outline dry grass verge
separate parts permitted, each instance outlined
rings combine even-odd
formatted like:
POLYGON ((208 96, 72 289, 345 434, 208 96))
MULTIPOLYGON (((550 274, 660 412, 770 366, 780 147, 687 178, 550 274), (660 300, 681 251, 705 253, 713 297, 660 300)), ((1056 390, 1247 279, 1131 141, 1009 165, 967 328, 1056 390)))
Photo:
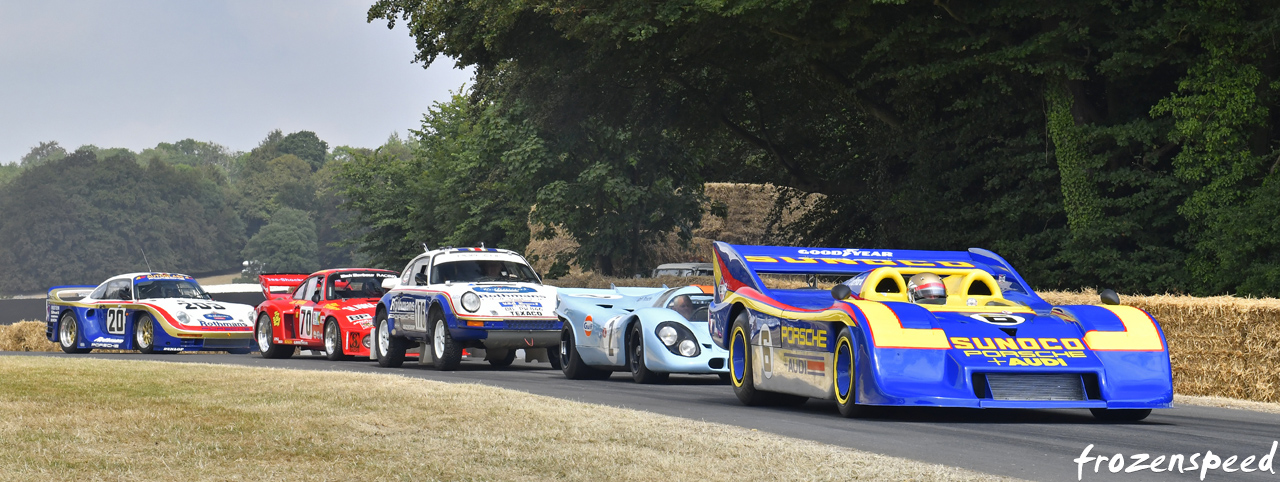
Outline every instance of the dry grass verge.
POLYGON ((251 480, 435 480, 440 479, 527 480, 790 480, 990 480, 988 475, 852 450, 733 427, 557 399, 481 385, 445 383, 382 375, 128 361, 0 357, 0 480, 156 479, 251 480))

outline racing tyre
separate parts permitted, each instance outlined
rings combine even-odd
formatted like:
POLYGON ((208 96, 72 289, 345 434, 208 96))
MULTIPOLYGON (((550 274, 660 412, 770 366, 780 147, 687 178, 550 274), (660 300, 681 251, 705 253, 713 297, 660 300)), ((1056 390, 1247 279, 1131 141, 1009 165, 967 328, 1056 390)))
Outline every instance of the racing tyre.
POLYGON ((750 406, 758 406, 767 404, 771 401, 770 392, 758 390, 754 387, 753 375, 751 366, 750 327, 749 315, 744 311, 737 315, 731 325, 728 350, 729 354, 730 381, 733 385, 735 394, 743 404, 750 406))
POLYGON ((341 331, 335 319, 329 318, 326 323, 324 337, 325 355, 328 360, 335 361, 345 360, 349 358, 344 352, 341 331))
POLYGON ((134 323, 134 347, 141 353, 146 354, 167 353, 156 349, 155 344, 155 325, 152 317, 148 314, 143 314, 138 317, 134 323))
POLYGON ((452 337, 447 327, 443 313, 439 311, 432 311, 432 320, 431 345, 434 366, 437 370, 446 371, 455 370, 460 365, 463 348, 453 341, 452 337))
POLYGON ((516 349, 508 349, 505 355, 501 358, 496 359, 492 358, 488 360, 491 366, 498 368, 508 367, 513 363, 516 357, 516 349))
POLYGON ((558 349, 554 347, 547 347, 548 362, 553 370, 562 370, 563 368, 561 357, 556 355, 558 349))
POLYGON ((1096 419, 1107 422, 1138 422, 1148 417, 1152 410, 1150 409, 1115 409, 1091 408, 1090 410, 1096 419))
POLYGON ((376 324, 377 335, 372 343, 379 366, 391 368, 400 367, 404 361, 408 343, 404 338, 391 335, 388 326, 386 311, 379 311, 377 315, 376 324))
POLYGON ((68 312, 59 319, 59 343, 61 348, 65 353, 74 354, 80 354, 92 352, 92 348, 77 348, 77 344, 80 332, 78 321, 72 312, 68 312))
POLYGON ((643 333, 640 322, 636 322, 631 326, 630 334, 627 338, 628 351, 628 361, 635 383, 648 384, 665 382, 668 378, 669 374, 656 372, 649 370, 645 364, 645 351, 643 333))
POLYGON ((573 328, 566 322, 565 327, 562 331, 560 347, 557 356, 548 358, 559 358, 562 371, 567 379, 580 380, 600 380, 609 378, 612 372, 589 366, 582 361, 576 347, 573 328))
POLYGON ((272 328, 272 323, 270 317, 267 313, 261 313, 255 326, 255 335, 260 353, 263 358, 276 359, 290 358, 294 352, 294 347, 289 345, 282 345, 274 343, 272 328))
POLYGON ((869 415, 870 407, 856 404, 857 383, 856 370, 856 345, 849 330, 846 326, 840 332, 837 338, 833 364, 833 384, 839 413, 845 417, 860 417, 869 415))

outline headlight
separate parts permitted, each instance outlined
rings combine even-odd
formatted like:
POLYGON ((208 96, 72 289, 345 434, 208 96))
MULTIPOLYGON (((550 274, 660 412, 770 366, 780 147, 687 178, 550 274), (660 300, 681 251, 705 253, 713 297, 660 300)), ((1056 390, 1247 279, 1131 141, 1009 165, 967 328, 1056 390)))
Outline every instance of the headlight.
POLYGON ((468 291, 461 296, 461 305, 466 311, 474 313, 480 309, 480 298, 473 292, 468 291))
POLYGON ((671 326, 662 326, 657 333, 658 338, 661 340, 663 344, 669 347, 675 345, 678 340, 678 334, 675 328, 671 326))
POLYGON ((680 342, 679 346, 679 350, 680 354, 684 356, 689 357, 695 356, 698 352, 698 348, 696 343, 692 340, 687 339, 680 342))
POLYGON ((247 312, 247 316, 246 321, 247 319, 250 323, 254 322, 255 318, 255 310, 252 309, 247 312))
POLYGON ((362 342, 364 347, 367 349, 371 348, 371 336, 365 336, 362 342))
POLYGON ((655 333, 668 351, 675 355, 687 357, 693 357, 698 356, 701 352, 697 339, 689 327, 677 322, 667 321, 659 324, 656 329, 655 333))
POLYGON ((177 317, 177 318, 181 323, 185 324, 189 324, 190 322, 190 317, 184 312, 178 312, 177 317))

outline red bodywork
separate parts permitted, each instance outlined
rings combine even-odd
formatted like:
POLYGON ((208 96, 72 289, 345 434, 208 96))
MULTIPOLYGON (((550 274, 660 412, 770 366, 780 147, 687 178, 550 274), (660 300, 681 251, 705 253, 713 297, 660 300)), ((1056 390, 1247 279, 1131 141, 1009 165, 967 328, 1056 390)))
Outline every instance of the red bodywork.
POLYGON ((271 321, 273 341, 278 344, 295 345, 308 350, 324 350, 324 329, 330 321, 335 322, 339 330, 343 354, 368 358, 369 351, 366 340, 372 328, 377 303, 384 291, 381 287, 381 279, 398 277, 397 273, 388 270, 357 268, 323 270, 310 274, 260 274, 260 280, 266 300, 257 307, 254 320, 261 320, 265 314, 271 321))

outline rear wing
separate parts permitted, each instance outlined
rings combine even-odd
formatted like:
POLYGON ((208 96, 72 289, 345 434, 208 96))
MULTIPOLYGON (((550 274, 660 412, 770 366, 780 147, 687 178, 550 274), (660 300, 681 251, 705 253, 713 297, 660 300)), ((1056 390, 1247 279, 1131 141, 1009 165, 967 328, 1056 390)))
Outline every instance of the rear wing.
POLYGON ((97 286, 88 285, 65 285, 50 288, 47 294, 46 303, 63 303, 76 301, 89 295, 97 286))
POLYGON ((274 273, 258 275, 265 299, 270 300, 288 298, 311 274, 295 273, 274 273))
MULTIPOLYGON (((971 247, 968 251, 942 251, 824 248, 736 245, 715 241, 713 249, 716 260, 714 268, 717 286, 725 285, 731 291, 741 287, 749 287, 763 294, 769 293, 758 274, 853 276, 882 267, 956 269, 981 269, 1008 283, 1004 292, 1029 305, 1046 304, 1004 259, 989 250, 971 247)), ((724 295, 717 289, 717 303, 724 295)))

